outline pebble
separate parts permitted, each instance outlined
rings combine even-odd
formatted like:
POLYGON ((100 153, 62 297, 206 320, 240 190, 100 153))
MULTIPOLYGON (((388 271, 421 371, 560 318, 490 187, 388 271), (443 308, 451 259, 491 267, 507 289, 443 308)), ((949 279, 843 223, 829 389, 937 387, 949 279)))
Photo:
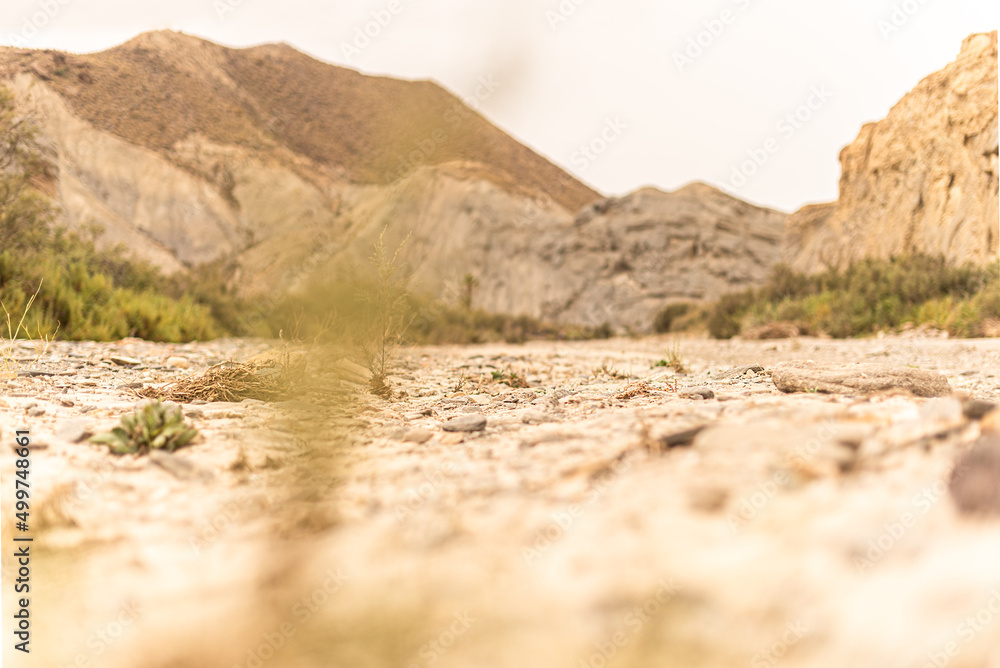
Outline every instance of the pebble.
POLYGON ((688 446, 692 444, 696 436, 705 429, 706 425, 701 425, 696 427, 662 437, 660 441, 661 446, 669 449, 673 447, 688 446))
POLYGON ((997 403, 978 399, 970 399, 963 402, 962 407, 965 417, 976 420, 981 419, 990 412, 997 408, 997 403))
POLYGON ((554 421, 554 418, 542 411, 531 409, 524 411, 521 417, 521 421, 525 424, 541 424, 554 421))
POLYGON ((56 428, 54 434, 57 439, 71 443, 78 443, 91 433, 85 421, 80 419, 63 420, 56 428))
POLYGON ((864 395, 891 390, 907 390, 920 397, 941 397, 951 394, 951 388, 946 378, 938 372, 901 366, 868 363, 838 364, 807 362, 781 362, 772 371, 772 380, 777 388, 783 392, 812 392, 853 395, 864 395))
POLYGON ((464 440, 464 435, 460 433, 448 433, 443 435, 440 439, 440 443, 446 445, 454 445, 461 444, 464 440))
POLYGON ((27 410, 27 417, 38 417, 42 416, 46 413, 46 409, 42 407, 37 406, 33 406, 27 410))
POLYGON ((118 365, 123 366, 136 366, 142 364, 141 360, 134 358, 125 356, 117 355, 111 355, 108 359, 112 362, 118 365))
POLYGON ((401 439, 403 442, 418 443, 424 443, 430 440, 433 436, 433 432, 425 429, 415 428, 408 430, 403 433, 401 439))
POLYGON ((681 392, 679 396, 683 398, 698 400, 706 400, 715 398, 715 394, 714 391, 706 387, 695 387, 681 392))
POLYGON ((487 418, 480 414, 467 414, 449 421, 442 425, 443 430, 447 432, 473 432, 482 431, 486 428, 487 422, 487 418))
POLYGON ((950 478, 949 490, 954 501, 960 512, 975 515, 991 515, 1000 516, 1000 453, 1000 436, 991 433, 980 438, 968 452, 958 458, 950 478))
POLYGON ((167 358, 166 363, 169 366, 182 369, 187 369, 192 366, 190 361, 185 358, 177 356, 172 356, 167 358))
POLYGON ((209 481, 214 477, 210 470, 199 467, 189 460, 176 454, 172 454, 159 450, 151 450, 149 454, 150 465, 159 466, 179 480, 189 481, 194 480, 209 481))

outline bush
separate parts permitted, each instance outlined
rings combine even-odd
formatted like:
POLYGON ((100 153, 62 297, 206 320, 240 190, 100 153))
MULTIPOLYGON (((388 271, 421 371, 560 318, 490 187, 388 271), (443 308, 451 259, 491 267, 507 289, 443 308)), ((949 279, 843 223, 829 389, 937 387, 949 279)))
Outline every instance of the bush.
POLYGON ((55 210, 49 199, 32 186, 35 179, 50 176, 35 147, 33 129, 26 119, 17 117, 11 95, 0 87, 0 301, 9 313, 23 313, 31 294, 38 293, 19 335, 55 333, 64 338, 105 340, 133 336, 152 340, 175 341, 215 338, 217 326, 208 308, 180 292, 150 264, 129 260, 123 247, 98 252, 92 240, 56 227, 55 210))
POLYGON ((884 260, 866 259, 853 264, 842 271, 830 270, 814 275, 799 274, 784 266, 776 266, 768 282, 759 288, 723 296, 708 307, 707 323, 710 334, 716 338, 732 338, 747 328, 780 322, 797 326, 801 332, 844 338, 900 328, 906 323, 931 325, 957 336, 981 336, 987 320, 1000 318, 1000 284, 996 267, 950 266, 943 257, 917 256, 884 260))
POLYGON ((672 328, 677 321, 690 313, 695 306, 689 302, 676 302, 667 305, 657 314, 654 320, 653 328, 656 333, 667 333, 673 331, 672 328))

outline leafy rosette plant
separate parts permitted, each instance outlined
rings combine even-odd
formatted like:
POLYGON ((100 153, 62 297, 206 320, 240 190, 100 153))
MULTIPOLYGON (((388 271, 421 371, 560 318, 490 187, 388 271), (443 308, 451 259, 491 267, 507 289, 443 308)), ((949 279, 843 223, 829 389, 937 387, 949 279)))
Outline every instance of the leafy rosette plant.
POLYGON ((160 449, 172 452, 189 444, 198 434, 197 430, 186 425, 179 406, 174 405, 168 406, 159 401, 154 401, 140 406, 132 413, 122 416, 119 426, 114 427, 111 431, 92 437, 91 442, 109 446, 113 454, 147 454, 153 449, 160 449))

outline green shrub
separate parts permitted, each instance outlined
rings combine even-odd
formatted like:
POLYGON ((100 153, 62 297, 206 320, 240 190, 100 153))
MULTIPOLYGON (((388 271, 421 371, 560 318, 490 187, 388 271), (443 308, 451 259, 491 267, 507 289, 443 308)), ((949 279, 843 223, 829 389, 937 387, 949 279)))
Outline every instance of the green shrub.
POLYGON ((781 321, 795 323, 802 332, 842 338, 898 329, 907 324, 927 324, 947 331, 956 336, 978 336, 983 334, 985 320, 1000 318, 1000 284, 996 267, 950 266, 943 257, 917 256, 884 260, 867 259, 854 263, 842 271, 829 270, 813 275, 798 274, 785 266, 776 266, 768 282, 761 287, 723 296, 707 308, 708 332, 715 338, 732 338, 748 327, 781 321))
POLYGON ((56 227, 55 210, 49 199, 32 185, 37 179, 51 176, 35 147, 35 134, 29 121, 17 117, 11 94, 0 86, 0 301, 10 314, 22 312, 31 294, 38 293, 19 336, 57 333, 61 338, 105 340, 133 336, 151 340, 180 341, 214 338, 218 329, 211 309, 185 294, 147 263, 131 260, 122 246, 98 252, 92 239, 56 227))
POLYGON ((666 333, 671 332, 673 325, 693 311, 694 305, 689 302, 674 302, 666 306, 658 312, 654 320, 653 328, 656 333, 666 333))

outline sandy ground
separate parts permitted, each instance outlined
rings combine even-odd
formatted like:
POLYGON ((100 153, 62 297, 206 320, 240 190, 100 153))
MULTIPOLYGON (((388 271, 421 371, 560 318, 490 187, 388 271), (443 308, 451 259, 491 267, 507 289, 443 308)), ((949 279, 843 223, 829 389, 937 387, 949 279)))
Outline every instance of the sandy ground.
POLYGON ((997 424, 995 413, 981 421, 962 416, 962 397, 1000 400, 1000 340, 966 341, 894 337, 855 341, 677 342, 687 373, 656 365, 676 344, 666 338, 407 349, 400 352, 391 402, 364 393, 350 364, 324 364, 307 352, 311 371, 329 391, 274 404, 255 401, 181 406, 202 438, 175 456, 113 456, 84 437, 109 428, 136 405, 135 384, 163 383, 225 359, 243 359, 268 347, 262 342, 230 341, 174 346, 130 340, 112 344, 57 343, 37 362, 27 346, 20 352, 23 376, 7 381, 0 399, 5 665, 63 666, 568 666, 1000 666, 1000 521, 960 514, 947 489, 956 458, 997 424), (768 372, 787 360, 885 363, 938 371, 948 378, 956 398, 922 399, 898 391, 865 396, 779 393, 768 372), (31 657, 12 649, 13 536, 31 536, 31 657), (31 430, 31 530, 19 533, 14 522, 15 429, 31 430), (456 419, 487 421, 482 431, 452 432, 441 428, 456 419))

